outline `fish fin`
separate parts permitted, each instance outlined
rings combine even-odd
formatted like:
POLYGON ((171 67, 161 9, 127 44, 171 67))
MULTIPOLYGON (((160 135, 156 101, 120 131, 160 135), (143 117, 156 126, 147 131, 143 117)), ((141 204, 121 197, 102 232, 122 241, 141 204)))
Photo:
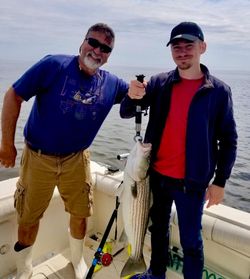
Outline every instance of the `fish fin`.
POLYGON ((145 261, 143 256, 137 260, 130 258, 128 259, 123 268, 121 272, 121 277, 124 277, 138 273, 142 273, 143 272, 147 269, 145 261))

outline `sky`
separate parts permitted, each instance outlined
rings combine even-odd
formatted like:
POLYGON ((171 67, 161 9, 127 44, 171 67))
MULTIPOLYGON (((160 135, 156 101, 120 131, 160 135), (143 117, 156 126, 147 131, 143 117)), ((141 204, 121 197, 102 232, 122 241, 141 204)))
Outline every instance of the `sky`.
POLYGON ((79 47, 89 27, 98 22, 105 22, 114 29, 116 36, 115 46, 107 65, 114 66, 145 67, 170 69, 174 67, 169 48, 166 47, 172 28, 182 21, 193 21, 199 24, 204 33, 207 46, 207 50, 200 60, 210 68, 221 70, 249 70, 250 58, 250 0, 178 0, 174 1, 162 0, 57 0, 0 0, 0 59, 28 60, 36 61, 47 54, 78 54, 79 47))

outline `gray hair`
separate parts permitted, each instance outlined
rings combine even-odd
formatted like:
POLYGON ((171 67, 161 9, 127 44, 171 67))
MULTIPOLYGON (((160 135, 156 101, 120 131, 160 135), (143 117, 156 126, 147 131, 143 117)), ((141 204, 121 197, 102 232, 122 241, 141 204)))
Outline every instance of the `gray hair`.
POLYGON ((98 32, 105 33, 106 36, 109 40, 114 41, 115 37, 114 31, 113 31, 111 27, 110 28, 107 24, 101 23, 97 23, 93 25, 88 29, 86 36, 87 37, 90 32, 98 32))

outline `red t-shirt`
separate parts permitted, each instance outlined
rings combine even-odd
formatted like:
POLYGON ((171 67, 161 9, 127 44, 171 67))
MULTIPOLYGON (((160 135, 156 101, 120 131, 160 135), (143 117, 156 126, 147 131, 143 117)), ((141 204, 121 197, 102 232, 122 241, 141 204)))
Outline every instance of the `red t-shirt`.
POLYGON ((186 132, 188 113, 191 101, 198 89, 201 85, 203 81, 203 78, 195 80, 184 79, 182 78, 180 83, 175 84, 173 88, 169 113, 166 122, 157 156, 155 161, 153 167, 156 171, 164 175, 175 178, 184 178, 185 174, 185 154, 186 136, 186 132))

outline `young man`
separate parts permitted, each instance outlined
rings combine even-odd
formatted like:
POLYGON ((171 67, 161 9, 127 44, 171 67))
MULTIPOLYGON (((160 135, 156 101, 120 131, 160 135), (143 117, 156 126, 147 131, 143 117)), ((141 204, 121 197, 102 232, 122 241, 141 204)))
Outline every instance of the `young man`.
POLYGON ((150 114, 144 142, 152 143, 151 165, 150 172, 150 185, 153 196, 153 203, 150 213, 152 223, 150 227, 152 251, 149 269, 145 273, 132 276, 131 279, 139 278, 144 279, 164 279, 168 260, 169 234, 169 221, 173 202, 175 202, 178 215, 180 238, 184 256, 183 265, 184 279, 201 279, 204 262, 203 247, 201 232, 201 223, 204 201, 208 200, 207 208, 223 200, 225 184, 230 175, 236 156, 237 138, 236 127, 233 114, 233 106, 230 88, 224 83, 211 75, 206 67, 200 63, 200 57, 206 50, 203 32, 197 24, 192 22, 182 22, 173 28, 167 46, 170 46, 173 59, 177 66, 176 70, 154 76, 148 82, 145 95, 143 85, 136 81, 132 82, 129 92, 121 106, 121 117, 134 117, 135 101, 143 97, 141 101, 142 106, 150 106, 150 114))
POLYGON ((89 165, 89 155, 87 149, 92 142, 105 118, 114 104, 121 102, 128 90, 128 84, 106 71, 98 69, 107 62, 114 46, 115 37, 112 29, 105 24, 99 23, 90 27, 79 49, 79 56, 61 55, 49 55, 45 57, 28 70, 6 93, 2 112, 2 139, 0 149, 0 164, 6 168, 15 166, 16 152, 14 140, 16 125, 22 102, 27 101, 35 95, 33 107, 24 130, 25 144, 20 167, 20 176, 15 194, 15 205, 18 216, 18 240, 14 248, 17 254, 17 278, 25 279, 32 277, 32 247, 35 241, 39 226, 39 222, 51 199, 55 187, 56 185, 65 204, 65 209, 70 215, 70 245, 74 270, 76 279, 84 278, 87 268, 83 256, 83 241, 86 230, 86 218, 92 214, 92 189, 89 165))

